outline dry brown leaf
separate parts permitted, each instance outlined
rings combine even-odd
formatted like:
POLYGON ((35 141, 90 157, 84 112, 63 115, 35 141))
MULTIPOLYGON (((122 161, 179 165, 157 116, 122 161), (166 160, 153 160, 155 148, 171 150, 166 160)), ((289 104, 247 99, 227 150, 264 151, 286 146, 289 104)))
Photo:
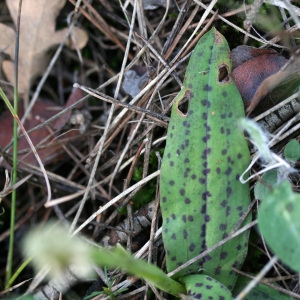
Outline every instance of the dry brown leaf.
MULTIPOLYGON (((64 153, 63 145, 59 143, 64 139, 76 137, 79 140, 85 136, 79 134, 79 126, 72 126, 72 130, 65 132, 61 132, 61 130, 66 124, 67 126, 71 116, 71 112, 70 110, 49 124, 29 134, 32 142, 37 147, 37 151, 44 165, 54 162, 60 158, 61 158, 60 154, 64 153)), ((44 99, 38 99, 33 107, 32 112, 33 117, 26 120, 24 124, 25 129, 28 130, 40 125, 41 123, 55 115, 60 111, 76 102, 83 97, 83 91, 77 89, 73 91, 64 107, 57 106, 54 102, 44 99)), ((2 148, 7 146, 13 138, 13 118, 9 110, 7 110, 0 115, 0 128, 5 128, 5 130, 0 131, 0 147, 2 148)), ((21 161, 32 164, 37 165, 37 161, 31 150, 27 141, 24 137, 20 137, 18 142, 19 162, 21 161), (24 153, 25 150, 30 153, 24 153)), ((20 118, 22 118, 24 111, 23 103, 19 103, 18 112, 20 118)), ((1 166, 10 167, 4 162, 2 162, 1 166)))
POLYGON ((290 62, 276 51, 271 49, 259 49, 249 46, 243 45, 236 48, 231 51, 231 57, 233 69, 232 73, 232 77, 242 97, 247 112, 247 116, 251 115, 255 116, 269 109, 291 95, 298 89, 300 81, 300 60, 298 56, 292 56, 290 62))
MULTIPOLYGON (((31 83, 35 77, 43 74, 50 58, 47 52, 52 47, 61 43, 66 35, 68 28, 55 32, 55 24, 56 18, 66 1, 64 0, 35 0, 33 5, 33 0, 23 0, 22 6, 20 30, 19 61, 19 90, 26 98, 29 92, 31 83)), ((15 32, 12 28, 0 23, 0 49, 9 55, 12 60, 14 59, 15 43, 15 32)), ((72 40, 68 41, 67 46, 82 48, 87 44, 88 37, 85 31, 74 27, 72 36, 72 40), (72 41, 76 43, 75 45, 72 41)), ((6 60, 2 65, 4 73, 8 80, 12 83, 14 82, 14 62, 6 60)), ((5 0, 14 23, 16 27, 18 10, 19 0, 5 0)))
POLYGON ((293 93, 296 89, 291 87, 296 81, 296 86, 299 87, 300 67, 300 61, 298 57, 283 70, 281 70, 274 74, 264 79, 259 86, 256 91, 247 110, 247 116, 249 116, 254 110, 263 98, 277 87, 285 84, 290 87, 287 89, 287 93, 289 92, 293 93))
POLYGON ((258 88, 265 79, 278 72, 288 60, 278 54, 265 54, 260 56, 255 57, 249 60, 235 68, 232 72, 232 77, 238 88, 243 100, 246 107, 250 107, 252 99, 258 88))

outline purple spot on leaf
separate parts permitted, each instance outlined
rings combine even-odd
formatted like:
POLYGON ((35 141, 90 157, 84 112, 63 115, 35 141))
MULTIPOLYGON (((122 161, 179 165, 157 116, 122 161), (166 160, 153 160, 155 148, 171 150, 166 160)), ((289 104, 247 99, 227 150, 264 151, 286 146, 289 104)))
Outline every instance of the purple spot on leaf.
POLYGON ((220 224, 219 228, 221 231, 225 231, 227 228, 227 224, 220 224))
POLYGON ((216 269, 215 267, 215 275, 220 275, 221 271, 221 267, 219 265, 216 269))
POLYGON ((207 191, 203 193, 202 196, 202 200, 207 200, 207 198, 211 196, 210 192, 208 191, 207 191))
MULTIPOLYGON (((206 227, 206 226, 204 223, 201 227, 201 232, 200 237, 203 238, 205 237, 206 227)), ((205 241, 203 241, 204 243, 205 245, 205 241)))
POLYGON ((187 231, 185 229, 183 232, 183 238, 186 239, 187 239, 188 235, 187 231))
POLYGON ((227 158, 227 162, 231 164, 234 164, 234 162, 229 155, 227 158))
POLYGON ((207 91, 211 91, 212 89, 212 87, 207 84, 204 86, 204 90, 207 91))
POLYGON ((229 166, 225 172, 226 175, 229 176, 231 174, 232 170, 229 166))
POLYGON ((203 106, 208 108, 212 105, 211 104, 207 99, 203 99, 201 102, 203 106))
POLYGON ((207 224, 210 220, 210 217, 211 216, 207 215, 205 217, 205 221, 207 224))
POLYGON ((184 204, 190 204, 191 202, 191 201, 189 198, 185 198, 184 202, 186 203, 184 204))
POLYGON ((207 132, 211 131, 211 127, 206 124, 204 125, 205 127, 207 132))
POLYGON ((231 187, 227 187, 226 191, 227 193, 227 197, 230 197, 232 193, 232 191, 231 187))
MULTIPOLYGON (((203 251, 207 249, 205 239, 202 241, 202 242, 201 246, 203 250, 203 251)), ((206 256, 205 258, 204 256, 203 261, 205 261, 206 256)), ((205 235, 203 236, 205 237, 205 235)))
POLYGON ((188 221, 191 222, 195 221, 194 220, 193 216, 191 215, 188 216, 188 221))
POLYGON ((222 235, 222 239, 224 239, 228 237, 228 234, 226 232, 222 235))
POLYGON ((194 251, 196 246, 194 245, 196 244, 192 243, 189 245, 189 251, 192 252, 194 251))
POLYGON ((229 216, 231 212, 231 208, 232 207, 228 206, 226 208, 226 216, 229 216))
POLYGON ((203 150, 203 153, 201 158, 203 159, 207 159, 208 156, 211 152, 211 148, 207 148, 203 150))
POLYGON ((188 177, 188 173, 192 170, 190 168, 186 168, 184 173, 184 177, 187 178, 188 177))
POLYGON ((206 179, 204 178, 199 178, 200 185, 201 184, 205 184, 206 183, 206 179))
POLYGON ((210 169, 206 169, 202 171, 202 173, 205 177, 206 176, 210 173, 210 169))
POLYGON ((204 143, 208 143, 207 142, 210 138, 211 137, 210 134, 208 134, 202 138, 202 140, 204 143))
POLYGON ((222 207, 226 207, 228 202, 227 200, 224 200, 220 203, 222 207))
MULTIPOLYGON (((210 255, 206 255, 203 260, 205 262, 212 260, 212 257, 210 255)), ((211 278, 208 280, 213 280, 211 278)), ((208 278, 207 277, 207 279, 208 279, 208 278)))
POLYGON ((241 264, 237 261, 235 261, 232 266, 236 268, 237 267, 241 264))
POLYGON ((242 206, 238 206, 236 209, 239 211, 243 211, 243 207, 242 206))

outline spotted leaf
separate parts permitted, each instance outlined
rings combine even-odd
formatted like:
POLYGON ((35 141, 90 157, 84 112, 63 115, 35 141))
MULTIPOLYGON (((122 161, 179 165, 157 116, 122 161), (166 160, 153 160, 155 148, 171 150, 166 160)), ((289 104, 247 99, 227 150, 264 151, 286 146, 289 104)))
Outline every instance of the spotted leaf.
MULTIPOLYGON (((160 186, 161 192, 161 207, 163 219, 163 237, 166 253, 167 270, 170 272, 197 255, 208 249, 228 236, 250 203, 249 186, 240 183, 239 177, 249 164, 250 158, 247 144, 242 132, 238 127, 238 119, 244 116, 243 104, 239 93, 230 75, 231 67, 229 56, 229 49, 225 39, 215 28, 202 37, 195 49, 187 68, 183 88, 176 98, 173 108, 168 129, 167 140, 161 170, 160 186), (184 110, 184 100, 188 100, 188 108, 184 110)), ((175 277, 202 272, 218 280, 230 289, 234 286, 236 279, 236 274, 230 267, 240 268, 245 258, 247 251, 248 233, 247 232, 230 241, 175 275, 175 277)))
POLYGON ((222 284, 216 280, 206 275, 190 275, 182 277, 181 281, 185 284, 187 291, 188 299, 200 299, 221 300, 219 299, 226 300, 231 300, 233 299, 230 291, 222 284))

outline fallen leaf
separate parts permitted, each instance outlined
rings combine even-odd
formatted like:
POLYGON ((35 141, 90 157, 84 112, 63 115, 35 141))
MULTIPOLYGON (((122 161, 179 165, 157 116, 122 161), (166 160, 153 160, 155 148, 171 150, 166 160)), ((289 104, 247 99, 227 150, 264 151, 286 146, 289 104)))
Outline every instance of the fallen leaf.
MULTIPOLYGON (((54 0, 50 1, 44 0, 35 0, 34 3, 30 0, 23 0, 22 6, 21 17, 20 30, 18 78, 19 91, 23 94, 25 99, 27 99, 32 81, 38 76, 43 74, 49 62, 50 57, 47 51, 52 47, 61 43, 67 32, 67 28, 56 31, 55 26, 56 18, 66 1, 64 0, 54 0)), ((14 60, 15 50, 15 31, 8 26, 0 23, 0 49, 10 56, 11 60, 14 60)), ((66 45, 72 48, 77 47, 80 49, 84 47, 88 41, 88 37, 85 31, 78 28, 74 27, 71 36, 73 38, 68 40, 66 45)), ((3 71, 8 80, 12 83, 14 82, 14 62, 6 60, 2 63, 3 71)), ((19 0, 5 0, 15 26, 17 22, 19 0)))
POLYGON ((132 97, 134 98, 142 89, 144 85, 149 79, 147 72, 145 71, 143 75, 139 75, 134 69, 132 69, 125 72, 124 77, 124 79, 122 85, 123 90, 132 97))
MULTIPOLYGON (((79 138, 84 136, 79 133, 80 129, 68 131, 60 136, 62 128, 66 125, 68 125, 71 115, 71 110, 61 116, 49 124, 29 134, 30 137, 44 165, 51 163, 58 159, 64 151, 62 143, 62 139, 78 137, 79 138)), ((77 101, 83 96, 83 92, 79 89, 76 89, 70 96, 64 108, 49 100, 39 98, 33 107, 32 112, 33 117, 26 120, 24 126, 27 131, 35 127, 77 101)), ((1 131, 0 132, 0 147, 3 148, 9 144, 13 136, 13 118, 9 110, 7 110, 0 115, 0 127, 6 129, 1 131)), ((18 143, 19 160, 30 164, 37 165, 36 159, 31 150, 25 137, 20 137, 18 143)), ((23 103, 19 103, 18 112, 19 118, 22 118, 24 111, 24 107, 23 103)), ((5 163, 1 164, 7 168, 10 167, 5 163)), ((78 128, 79 126, 74 127, 78 128)))
POLYGON ((250 60, 263 55, 269 54, 279 54, 276 50, 268 48, 269 49, 261 49, 245 45, 240 45, 232 50, 230 54, 230 55, 232 62, 232 69, 234 69, 240 66, 250 60))
POLYGON ((233 70, 232 75, 233 79, 237 86, 242 96, 244 103, 248 108, 254 95, 256 91, 264 80, 274 74, 278 72, 281 68, 287 61, 285 58, 279 55, 275 54, 268 55, 266 54, 250 60, 233 70))
MULTIPOLYGON (((244 45, 236 48, 231 51, 231 58, 233 66, 232 77, 238 88, 248 112, 252 112, 259 102, 270 92, 276 87, 284 81, 280 81, 281 73, 276 77, 274 77, 288 61, 288 60, 272 49, 258 49, 244 45), (266 80, 267 84, 262 84, 266 80)), ((264 101, 264 108, 274 105, 274 102, 269 104, 271 97, 268 101, 264 101)))
MULTIPOLYGON (((70 119, 72 112, 70 109, 69 111, 65 113, 53 121, 52 125, 54 129, 58 131, 62 129, 68 121, 70 119)), ((80 99, 84 97, 84 93, 81 89, 77 88, 71 93, 66 103, 65 108, 66 108, 77 102, 80 99)), ((78 109, 82 108, 84 104, 83 103, 76 106, 76 109, 78 109)))
POLYGON ((265 100, 268 95, 271 95, 269 102, 270 102, 271 106, 277 104, 278 102, 283 100, 295 92, 295 90, 299 88, 300 72, 300 62, 299 58, 290 63, 287 67, 268 77, 263 80, 255 92, 253 96, 250 104, 247 110, 248 117, 256 108, 263 98, 265 100))

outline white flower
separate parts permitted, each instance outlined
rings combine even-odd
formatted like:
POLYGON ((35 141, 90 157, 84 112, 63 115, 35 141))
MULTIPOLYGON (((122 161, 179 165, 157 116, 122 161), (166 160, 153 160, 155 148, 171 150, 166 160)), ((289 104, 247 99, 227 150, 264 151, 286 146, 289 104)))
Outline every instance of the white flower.
POLYGON ((30 231, 23 241, 23 252, 25 256, 31 256, 33 259, 33 263, 34 267, 37 272, 46 267, 50 268, 48 275, 51 279, 57 279, 62 278, 64 272, 71 264, 77 271, 75 275, 80 278, 85 278, 92 273, 91 251, 89 246, 82 240, 78 237, 71 237, 67 230, 61 225, 53 225, 55 224, 50 222, 42 227, 38 227, 30 231))

